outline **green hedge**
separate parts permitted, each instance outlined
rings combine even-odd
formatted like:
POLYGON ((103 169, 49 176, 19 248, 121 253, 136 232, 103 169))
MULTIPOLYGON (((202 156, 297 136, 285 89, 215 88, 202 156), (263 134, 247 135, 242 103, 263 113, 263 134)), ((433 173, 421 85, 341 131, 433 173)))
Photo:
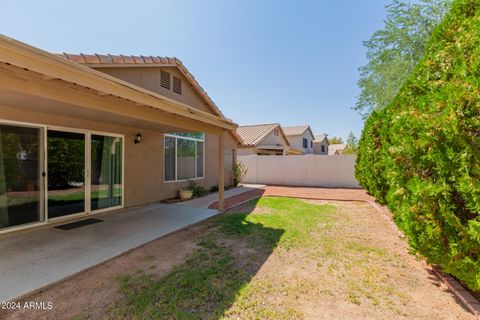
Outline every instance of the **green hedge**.
POLYGON ((374 112, 366 122, 360 141, 355 173, 361 185, 381 202, 387 204, 393 213, 396 223, 406 235, 413 250, 425 256, 430 263, 440 265, 444 271, 453 275, 465 282, 471 289, 480 290, 480 82, 480 0, 461 0, 453 2, 450 12, 434 33, 428 44, 425 56, 394 100, 386 109, 374 112))

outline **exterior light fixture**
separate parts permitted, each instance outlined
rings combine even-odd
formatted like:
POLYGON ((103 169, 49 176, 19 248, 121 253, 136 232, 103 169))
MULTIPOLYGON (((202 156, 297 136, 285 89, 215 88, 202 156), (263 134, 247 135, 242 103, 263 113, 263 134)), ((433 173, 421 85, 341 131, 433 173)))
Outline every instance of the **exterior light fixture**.
POLYGON ((141 142, 142 136, 140 132, 138 133, 137 133, 134 140, 134 144, 139 144, 141 142))

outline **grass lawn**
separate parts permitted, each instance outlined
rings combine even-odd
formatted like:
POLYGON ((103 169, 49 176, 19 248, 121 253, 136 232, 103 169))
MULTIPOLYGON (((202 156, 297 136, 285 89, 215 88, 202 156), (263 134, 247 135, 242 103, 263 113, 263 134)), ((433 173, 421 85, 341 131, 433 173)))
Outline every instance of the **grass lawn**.
POLYGON ((264 197, 203 222, 165 236, 26 298, 25 301, 53 301, 53 311, 23 310, 0 314, 1 319, 116 319, 293 319, 475 319, 429 270, 424 262, 409 254, 405 240, 401 239, 391 225, 366 202, 315 201, 298 199, 264 197))
MULTIPOLYGON (((408 265, 396 251, 389 250, 391 244, 384 245, 361 230, 369 225, 360 227, 358 217, 340 213, 337 206, 287 198, 261 198, 233 211, 215 218, 199 240, 196 248, 187 260, 167 274, 161 277, 144 270, 120 277, 119 286, 123 299, 111 308, 110 318, 157 319, 302 319, 306 318, 319 319, 322 314, 329 318, 338 318, 338 314, 325 308, 330 304, 343 305, 341 318, 348 317, 348 313, 357 318, 368 314, 367 318, 406 317, 422 314, 422 310, 415 310, 416 299, 402 281, 411 281, 414 286, 418 275, 408 273, 408 265)), ((375 219, 384 219, 378 214, 375 219)))

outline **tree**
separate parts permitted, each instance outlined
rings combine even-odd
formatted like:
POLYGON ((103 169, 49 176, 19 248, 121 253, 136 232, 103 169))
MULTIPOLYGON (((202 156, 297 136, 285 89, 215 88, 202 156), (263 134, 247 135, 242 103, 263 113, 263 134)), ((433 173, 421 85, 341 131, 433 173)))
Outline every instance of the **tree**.
POLYGON ((362 187, 390 208, 395 222, 406 236, 413 253, 420 253, 427 258, 428 263, 440 266, 444 272, 454 275, 473 290, 480 291, 480 148, 480 88, 479 75, 480 57, 478 49, 480 45, 480 0, 455 0, 445 19, 434 32, 425 51, 425 56, 416 67, 391 103, 386 108, 373 111, 366 121, 360 141, 355 170, 357 179, 362 187))
POLYGON ((343 153, 346 154, 355 154, 357 153, 358 145, 358 140, 356 136, 351 131, 347 139, 345 148, 343 153))
POLYGON ((343 144, 343 139, 341 137, 333 136, 328 138, 329 144, 343 144))
POLYGON ((384 108, 390 103, 422 57, 427 43, 434 29, 442 20, 450 6, 451 0, 419 0, 415 2, 408 0, 395 0, 387 6, 387 16, 384 29, 375 32, 369 40, 364 42, 367 52, 367 64, 359 68, 360 78, 357 84, 361 90, 354 109, 360 113, 364 119, 376 108, 384 108))

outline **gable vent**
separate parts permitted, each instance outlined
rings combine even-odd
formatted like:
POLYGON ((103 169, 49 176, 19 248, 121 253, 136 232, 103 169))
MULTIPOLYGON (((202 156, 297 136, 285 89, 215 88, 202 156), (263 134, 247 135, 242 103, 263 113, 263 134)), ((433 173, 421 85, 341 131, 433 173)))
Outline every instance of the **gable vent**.
POLYGON ((160 81, 161 87, 165 88, 169 90, 171 86, 170 73, 167 72, 162 70, 161 73, 161 77, 160 81))
POLYGON ((180 78, 173 76, 173 91, 178 94, 182 94, 182 83, 180 78))

